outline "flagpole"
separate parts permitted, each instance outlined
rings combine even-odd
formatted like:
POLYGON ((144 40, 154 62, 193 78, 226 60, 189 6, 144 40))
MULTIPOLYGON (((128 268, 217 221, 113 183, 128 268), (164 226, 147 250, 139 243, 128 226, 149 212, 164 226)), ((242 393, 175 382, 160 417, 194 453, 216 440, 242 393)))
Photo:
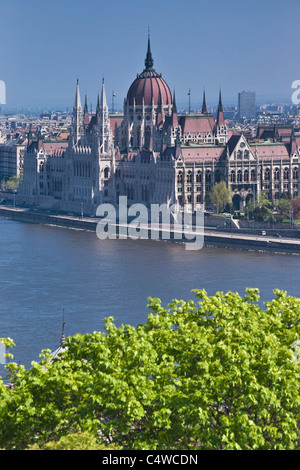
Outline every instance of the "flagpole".
POLYGON ((114 114, 114 91, 112 91, 112 114, 114 114))
POLYGON ((189 89, 188 93, 189 99, 189 115, 190 113, 190 94, 191 90, 189 89))

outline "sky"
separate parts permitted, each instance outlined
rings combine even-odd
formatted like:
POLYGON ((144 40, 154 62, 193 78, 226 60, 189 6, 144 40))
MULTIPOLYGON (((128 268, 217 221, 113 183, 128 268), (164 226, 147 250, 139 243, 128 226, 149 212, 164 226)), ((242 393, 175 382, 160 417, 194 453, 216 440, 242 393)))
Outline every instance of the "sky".
POLYGON ((216 105, 220 86, 224 105, 237 105, 238 91, 256 91, 257 102, 286 102, 291 104, 292 82, 300 79, 300 0, 210 0, 113 0, 42 0, 0 0, 0 79, 6 83, 6 106, 54 109, 73 109, 76 81, 78 77, 82 101, 87 93, 88 104, 95 109, 97 96, 104 78, 109 107, 111 106, 112 92, 116 93, 115 108, 121 107, 132 82, 143 70, 147 46, 148 28, 150 28, 151 45, 155 70, 160 73, 176 96, 177 106, 188 106, 187 92, 191 88, 191 106, 196 108, 201 105, 204 86, 208 105, 216 105))

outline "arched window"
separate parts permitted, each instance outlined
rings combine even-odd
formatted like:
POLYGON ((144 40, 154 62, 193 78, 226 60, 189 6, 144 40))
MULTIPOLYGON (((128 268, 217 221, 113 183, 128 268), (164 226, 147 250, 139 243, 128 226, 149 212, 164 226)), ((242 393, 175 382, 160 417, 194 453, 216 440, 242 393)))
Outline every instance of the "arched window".
POLYGON ((289 170, 288 168, 284 168, 283 176, 283 180, 284 178, 285 180, 289 179, 289 170))
POLYGON ((245 182, 249 182, 249 172, 250 171, 246 170, 244 172, 244 180, 245 182))
POLYGON ((201 171, 198 171, 196 175, 196 183, 201 183, 202 181, 202 176, 201 171))
POLYGON ((269 181, 270 179, 270 169, 268 168, 266 168, 264 174, 264 179, 265 181, 269 181))
POLYGON ((104 177, 106 180, 109 176, 109 169, 107 166, 104 170, 104 177))
POLYGON ((237 175, 237 182, 240 183, 242 182, 242 171, 240 170, 238 170, 237 175))
POLYGON ((255 181, 256 175, 255 170, 251 170, 250 177, 251 181, 255 181))
POLYGON ((208 170, 206 172, 206 183, 210 183, 211 181, 211 172, 212 171, 208 170))
POLYGON ((298 168, 296 167, 294 167, 293 172, 293 180, 298 180, 298 168))
POLYGON ((187 183, 191 184, 192 182, 192 172, 190 171, 188 171, 186 179, 187 181, 187 183))
POLYGON ((279 173, 279 168, 275 168, 274 173, 274 179, 275 181, 279 181, 280 171, 279 173))
POLYGON ((235 183, 235 171, 233 170, 231 170, 230 177, 230 181, 231 183, 235 183))
POLYGON ((180 171, 177 176, 177 184, 182 184, 183 180, 183 176, 182 171, 180 171))

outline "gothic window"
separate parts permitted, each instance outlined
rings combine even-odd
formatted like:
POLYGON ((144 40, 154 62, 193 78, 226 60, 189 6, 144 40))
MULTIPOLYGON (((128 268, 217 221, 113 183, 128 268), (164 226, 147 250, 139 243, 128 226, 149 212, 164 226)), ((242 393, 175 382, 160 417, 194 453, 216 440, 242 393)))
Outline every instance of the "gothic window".
POLYGON ((240 183, 242 182, 242 171, 240 170, 238 170, 237 175, 237 182, 240 183))
POLYGON ((196 175, 196 181, 197 183, 201 183, 202 181, 202 176, 201 171, 198 171, 196 175))
POLYGON ((212 171, 208 170, 206 172, 206 183, 211 183, 211 172, 212 171))
POLYGON ((279 172, 279 168, 275 168, 274 173, 274 179, 275 181, 279 181, 279 174, 280 176, 279 172))
POLYGON ((107 166, 104 170, 104 177, 106 180, 109 176, 109 169, 107 166))
POLYGON ((296 167, 294 167, 293 172, 293 178, 294 180, 298 180, 298 168, 296 167))
POLYGON ((270 170, 271 169, 267 168, 266 167, 264 175, 264 179, 265 181, 269 181, 270 179, 270 170))
POLYGON ((230 181, 231 183, 235 183, 235 171, 233 170, 231 170, 230 177, 230 181))
POLYGON ((191 184, 192 182, 192 172, 190 171, 188 171, 187 176, 186 180, 187 178, 187 183, 191 184))
POLYGON ((182 184, 183 180, 183 176, 181 171, 180 171, 177 176, 177 182, 178 184, 182 184))
POLYGON ((245 150, 244 155, 244 159, 249 159, 249 151, 247 150, 245 150))
POLYGON ((251 181, 255 181, 256 175, 255 170, 251 170, 250 177, 251 181))
POLYGON ((249 182, 249 172, 250 171, 246 170, 244 172, 244 180, 245 182, 249 182))
POLYGON ((283 179, 288 179, 289 177, 289 172, 288 168, 285 168, 283 174, 283 179))

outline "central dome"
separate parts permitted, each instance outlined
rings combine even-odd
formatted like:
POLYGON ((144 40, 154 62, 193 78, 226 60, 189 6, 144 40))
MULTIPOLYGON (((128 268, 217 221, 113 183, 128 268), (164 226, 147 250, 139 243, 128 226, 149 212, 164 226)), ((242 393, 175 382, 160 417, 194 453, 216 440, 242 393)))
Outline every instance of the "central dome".
POLYGON ((135 101, 135 105, 142 105, 144 99, 144 106, 151 106, 153 101, 154 107, 162 103, 163 106, 172 104, 172 96, 169 87, 159 74, 153 69, 153 61, 150 46, 150 40, 148 37, 148 46, 147 55, 145 61, 145 70, 139 75, 137 77, 131 85, 127 94, 127 103, 129 106, 133 106, 135 101))

